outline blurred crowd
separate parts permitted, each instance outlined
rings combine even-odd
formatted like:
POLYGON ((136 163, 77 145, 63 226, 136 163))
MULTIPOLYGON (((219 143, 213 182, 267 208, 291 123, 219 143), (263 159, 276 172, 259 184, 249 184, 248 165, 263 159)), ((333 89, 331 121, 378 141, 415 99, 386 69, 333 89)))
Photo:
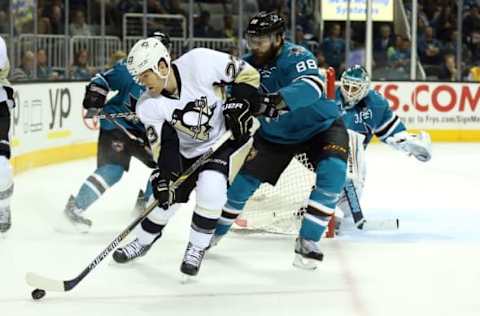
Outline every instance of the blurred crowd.
MULTIPOLYGON (((295 26, 293 35, 289 27, 286 33, 287 38, 311 50, 315 55, 321 67, 333 66, 338 74, 349 65, 365 62, 365 22, 351 22, 350 52, 346 60, 345 21, 335 21, 320 23, 319 8, 320 0, 296 0, 295 5, 295 26)), ((428 79, 450 81, 457 80, 460 71, 456 59, 457 40, 459 33, 457 26, 457 0, 418 0, 417 57, 428 79)), ((69 36, 100 36, 101 0, 69 0, 68 24, 64 23, 66 18, 64 0, 37 0, 37 34, 64 34, 67 24, 69 36)), ((404 29, 393 23, 375 22, 373 40, 373 79, 409 79, 410 61, 411 35, 395 31, 404 29)), ((46 48, 22 50, 11 76, 11 80, 30 80, 35 75, 38 79, 51 80, 66 78, 83 80, 88 79, 97 71, 90 61, 92 52, 85 48, 77 49, 73 54, 74 58, 67 73, 62 69, 52 68, 46 48)), ((224 38, 238 41, 238 0, 194 0, 194 38, 224 38)), ((480 81, 480 0, 465 0, 462 15, 462 80, 480 81)), ((143 13, 143 0, 110 0, 105 2, 106 35, 120 37, 125 36, 123 28, 123 15, 129 13, 143 13)), ((259 11, 275 11, 283 15, 290 26, 291 0, 243 0, 244 27, 250 16, 259 11)), ((188 0, 147 0, 147 10, 149 14, 173 14, 188 20, 188 0)), ((32 33, 34 20, 31 5, 34 0, 15 1, 14 35, 32 33)), ((176 37, 182 29, 181 19, 173 19, 166 23, 149 19, 147 28, 151 30, 161 29, 176 37)), ((9 21, 9 5, 7 0, 0 3, 0 20, 9 21)), ((142 35, 142 23, 135 21, 129 29, 129 35, 142 35)), ((1 23, 0 33, 10 33, 9 23, 1 23)), ((411 3, 407 0, 404 4, 407 15, 411 16, 411 3)), ((238 54, 237 44, 229 48, 229 53, 238 54)))

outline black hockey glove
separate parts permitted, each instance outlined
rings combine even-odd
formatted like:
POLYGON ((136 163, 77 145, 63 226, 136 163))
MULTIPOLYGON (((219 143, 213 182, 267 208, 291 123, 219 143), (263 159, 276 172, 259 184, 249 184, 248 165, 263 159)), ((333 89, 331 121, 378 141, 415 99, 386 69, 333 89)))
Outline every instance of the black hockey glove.
POLYGON ((91 84, 87 85, 85 95, 82 104, 84 108, 88 110, 93 109, 98 110, 102 108, 103 108, 108 92, 108 90, 101 86, 94 83, 89 83, 91 84))
POLYGON ((250 131, 249 131, 253 124, 253 118, 250 111, 250 103, 245 99, 232 98, 228 98, 224 105, 223 114, 225 118, 225 122, 227 129, 231 131, 234 139, 238 141, 241 141, 250 136, 250 131))
POLYGON ((159 169, 155 169, 152 173, 150 177, 150 181, 152 185, 153 193, 154 196, 157 201, 159 206, 166 210, 173 204, 175 203, 175 190, 171 186, 174 180, 171 176, 166 176, 164 171, 163 174, 159 169))
POLYGON ((276 93, 272 93, 270 94, 260 94, 256 99, 251 109, 254 116, 258 116, 262 115, 267 117, 274 118, 278 117, 279 111, 287 107, 286 106, 280 94, 276 93))

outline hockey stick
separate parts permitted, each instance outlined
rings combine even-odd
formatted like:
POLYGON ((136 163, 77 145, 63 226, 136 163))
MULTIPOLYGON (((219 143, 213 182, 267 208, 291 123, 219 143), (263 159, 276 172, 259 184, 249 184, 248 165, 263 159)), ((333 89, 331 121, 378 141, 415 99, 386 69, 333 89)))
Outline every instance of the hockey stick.
POLYGON ((84 118, 91 119, 95 118, 99 119, 110 120, 114 120, 119 118, 123 118, 129 120, 137 120, 139 119, 135 112, 130 112, 108 113, 103 113, 98 110, 99 109, 93 108, 95 109, 88 109, 84 116, 84 118))
MULTIPOLYGON (((147 209, 115 238, 77 277, 70 280, 57 280, 49 278, 30 272, 26 273, 26 280, 27 284, 37 289, 50 291, 65 292, 70 290, 77 286, 109 253, 113 251, 126 236, 141 222, 151 213, 158 204, 155 200, 147 209)), ((177 188, 187 179, 215 153, 219 147, 225 143, 232 135, 230 131, 227 131, 210 149, 199 158, 185 171, 179 177, 171 186, 175 189, 177 188)))
POLYGON ((344 188, 347 200, 349 204, 355 226, 360 230, 395 230, 399 228, 399 219, 375 220, 369 220, 367 221, 364 217, 363 212, 361 208, 356 190, 352 180, 348 178, 345 183, 345 188, 344 188))

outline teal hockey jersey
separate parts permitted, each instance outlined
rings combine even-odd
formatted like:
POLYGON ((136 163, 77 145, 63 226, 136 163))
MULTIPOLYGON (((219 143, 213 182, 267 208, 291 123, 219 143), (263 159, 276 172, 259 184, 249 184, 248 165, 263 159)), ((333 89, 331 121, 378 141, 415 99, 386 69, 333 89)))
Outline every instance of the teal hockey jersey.
POLYGON ((365 135, 364 146, 366 147, 374 135, 378 137, 381 141, 385 141, 389 137, 399 132, 406 130, 404 123, 400 119, 390 108, 387 100, 381 94, 371 88, 367 95, 352 108, 347 110, 343 108, 344 100, 340 88, 336 88, 336 100, 337 106, 342 115, 346 128, 357 132, 361 134, 365 135))
POLYGON ((265 93, 280 93, 288 109, 276 119, 260 118, 261 125, 259 129, 260 135, 266 139, 275 143, 290 144, 301 143, 329 127, 340 115, 334 101, 326 99, 324 84, 325 79, 320 73, 315 58, 312 53, 303 47, 286 41, 281 48, 276 58, 268 65, 256 65, 252 54, 246 55, 244 59, 258 70, 261 76, 261 86, 265 93))
MULTIPOLYGON (((120 60, 111 68, 102 73, 96 74, 90 81, 103 87, 108 90, 117 92, 115 96, 114 96, 105 103, 103 110, 106 113, 114 113, 135 112, 136 103, 141 94, 144 92, 144 88, 135 82, 127 69, 125 60, 120 60)), ((144 130, 143 124, 139 123, 135 123, 131 121, 123 119, 116 119, 116 121, 126 128, 131 129, 144 130)), ((102 129, 108 129, 119 128, 109 120, 102 120, 100 125, 102 129)))

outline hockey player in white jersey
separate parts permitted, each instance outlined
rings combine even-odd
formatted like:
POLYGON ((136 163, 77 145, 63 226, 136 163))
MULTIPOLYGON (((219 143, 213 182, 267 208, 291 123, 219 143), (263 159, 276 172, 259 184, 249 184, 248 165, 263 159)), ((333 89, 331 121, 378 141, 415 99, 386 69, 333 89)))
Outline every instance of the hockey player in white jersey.
POLYGON ((13 95, 13 90, 8 81, 7 78, 10 66, 5 42, 1 36, 0 39, 0 233, 3 233, 9 230, 11 226, 11 221, 10 200, 13 193, 13 175, 9 160, 11 154, 9 140, 9 133, 11 121, 11 112, 15 105, 13 95))
POLYGON ((206 249, 209 244, 222 209, 227 199, 227 184, 230 174, 232 157, 250 144, 249 129, 253 120, 250 113, 259 110, 249 101, 258 91, 260 77, 258 72, 247 63, 224 53, 202 48, 193 49, 171 63, 169 54, 161 42, 153 38, 138 41, 131 50, 127 60, 127 66, 130 72, 147 90, 137 104, 137 114, 146 127, 149 140, 158 168, 152 173, 151 180, 155 197, 160 205, 141 223, 136 239, 125 246, 116 250, 113 255, 115 261, 123 263, 145 254, 159 237, 168 221, 178 208, 180 203, 187 203, 190 192, 196 187, 196 203, 191 224, 190 239, 181 266, 181 271, 188 275, 197 275, 206 249), (228 129, 232 131, 234 139, 228 141, 216 151, 212 158, 190 177, 174 192, 169 185, 199 157, 204 154, 228 129), (221 87, 226 84, 232 85, 231 96, 226 102, 221 87))

